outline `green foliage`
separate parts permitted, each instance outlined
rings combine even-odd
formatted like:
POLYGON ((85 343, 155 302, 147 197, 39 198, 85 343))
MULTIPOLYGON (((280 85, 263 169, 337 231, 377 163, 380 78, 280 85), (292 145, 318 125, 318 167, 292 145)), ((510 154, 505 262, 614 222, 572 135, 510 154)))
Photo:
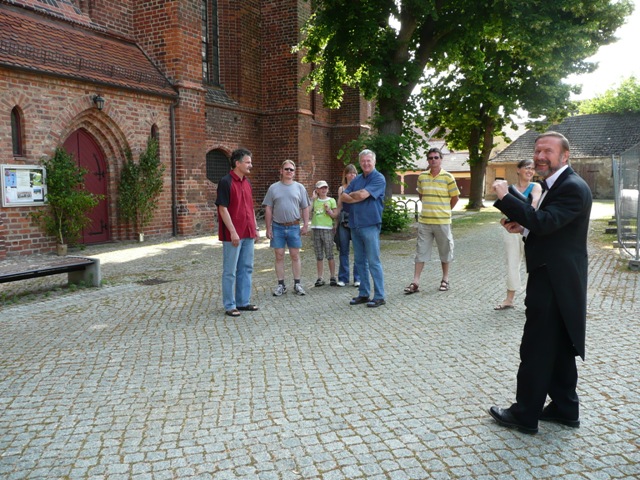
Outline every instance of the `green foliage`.
POLYGON ((384 233, 388 233, 401 232, 407 229, 413 222, 413 216, 405 209, 403 205, 398 204, 392 199, 385 200, 385 207, 382 214, 382 222, 381 231, 384 233))
POLYGON ((126 222, 132 222, 138 234, 152 221, 158 204, 158 199, 163 187, 163 175, 166 167, 160 162, 157 139, 150 137, 147 143, 147 147, 141 154, 138 163, 134 162, 131 153, 127 152, 121 173, 118 189, 118 207, 122 220, 126 222))
POLYGON ((580 114, 625 113, 633 113, 640 112, 640 84, 634 76, 624 79, 618 87, 609 89, 603 94, 591 99, 583 101, 579 104, 578 109, 580 114))
POLYGON ((88 192, 84 186, 84 177, 88 171, 79 167, 71 155, 66 152, 62 147, 57 147, 53 156, 49 159, 43 159, 42 164, 46 170, 47 202, 47 210, 35 212, 30 214, 33 219, 41 223, 46 234, 55 237, 58 244, 75 244, 81 236, 82 230, 88 226, 91 221, 88 215, 102 197, 88 192))
POLYGON ((325 0, 319 2, 303 30, 303 37, 296 49, 303 53, 302 60, 314 66, 303 79, 309 90, 319 90, 327 107, 340 107, 346 87, 357 88, 365 98, 376 101, 376 118, 373 126, 380 138, 368 133, 360 141, 379 154, 383 173, 403 168, 407 158, 415 154, 416 144, 409 140, 408 133, 417 122, 413 93, 420 82, 426 86, 422 93, 426 114, 439 127, 445 127, 456 150, 469 149, 472 167, 472 194, 482 195, 482 177, 493 143, 493 135, 511 122, 510 114, 526 108, 532 117, 544 117, 545 121, 557 120, 570 111, 569 94, 572 88, 561 82, 568 74, 591 72, 596 66, 583 60, 594 54, 599 47, 614 40, 614 33, 632 9, 630 0, 557 0, 553 2, 510 0, 491 2, 472 0, 417 1, 413 0, 325 0))
POLYGON ((376 153, 376 169, 384 174, 391 176, 398 170, 405 170, 413 167, 413 157, 412 152, 415 151, 417 143, 420 140, 414 133, 402 135, 394 134, 384 134, 373 131, 366 131, 357 138, 345 144, 339 151, 337 156, 346 164, 354 162, 357 157, 358 153, 364 149, 370 149, 376 153))

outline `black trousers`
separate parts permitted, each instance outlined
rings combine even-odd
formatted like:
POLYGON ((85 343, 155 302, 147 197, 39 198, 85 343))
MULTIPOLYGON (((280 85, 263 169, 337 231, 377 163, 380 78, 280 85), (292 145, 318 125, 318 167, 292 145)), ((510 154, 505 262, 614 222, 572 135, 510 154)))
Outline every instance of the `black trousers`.
POLYGON ((543 267, 529 273, 526 291, 526 320, 520 350, 521 361, 517 376, 516 402, 511 407, 512 413, 523 423, 530 426, 536 426, 548 395, 556 406, 558 414, 566 418, 579 419, 579 400, 576 391, 578 377, 575 358, 576 353, 569 336, 557 303, 564 300, 553 291, 547 268, 543 267))

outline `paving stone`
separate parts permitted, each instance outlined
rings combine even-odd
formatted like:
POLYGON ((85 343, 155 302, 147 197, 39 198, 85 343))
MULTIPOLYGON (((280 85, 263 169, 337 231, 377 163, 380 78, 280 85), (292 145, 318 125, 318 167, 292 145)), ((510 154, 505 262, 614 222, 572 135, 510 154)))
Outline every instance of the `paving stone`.
MULTIPOLYGON (((334 478, 393 479, 484 478, 488 479, 573 478, 606 479, 640 477, 640 386, 637 375, 640 275, 620 268, 617 252, 591 245, 588 305, 587 360, 578 364, 582 414, 580 430, 542 422, 538 436, 528 436, 498 427, 485 411, 491 404, 508 405, 514 398, 519 343, 524 321, 523 293, 518 294, 514 311, 496 312, 491 308, 504 296, 500 227, 496 223, 476 226, 471 234, 456 238, 456 259, 451 268, 451 291, 437 292, 441 268, 436 260, 425 265, 420 293, 406 297, 402 290, 410 279, 415 239, 382 240, 387 305, 376 309, 347 305, 355 289, 308 289, 308 295, 273 298, 273 255, 264 239, 258 242, 252 302, 261 306, 258 312, 245 312, 236 320, 224 316, 220 300, 221 246, 214 237, 203 237, 146 245, 105 245, 88 247, 83 254, 99 256, 108 286, 40 297, 0 308, 0 477, 14 478, 252 479, 327 479, 334 478), (155 285, 139 285, 136 280, 151 275, 170 281, 155 285)), ((311 239, 305 237, 302 255, 305 286, 316 273, 311 239)))

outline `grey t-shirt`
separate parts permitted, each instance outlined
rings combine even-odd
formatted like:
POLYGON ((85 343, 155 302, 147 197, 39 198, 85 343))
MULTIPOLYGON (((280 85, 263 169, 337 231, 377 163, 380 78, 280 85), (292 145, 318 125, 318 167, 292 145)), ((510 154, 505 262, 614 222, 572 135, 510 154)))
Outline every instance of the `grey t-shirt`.
POLYGON ((273 215, 272 220, 278 223, 288 223, 293 222, 301 218, 301 210, 309 206, 309 199, 306 190, 303 185, 295 181, 289 185, 279 181, 270 186, 262 203, 263 206, 271 206, 273 215))

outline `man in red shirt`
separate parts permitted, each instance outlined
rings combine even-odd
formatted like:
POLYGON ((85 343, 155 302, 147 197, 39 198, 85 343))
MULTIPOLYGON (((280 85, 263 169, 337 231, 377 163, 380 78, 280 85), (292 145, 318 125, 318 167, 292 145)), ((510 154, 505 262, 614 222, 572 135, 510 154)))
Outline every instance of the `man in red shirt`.
POLYGON ((254 257, 254 240, 259 236, 253 203, 252 186, 247 177, 252 168, 252 153, 248 150, 240 148, 232 153, 230 161, 231 172, 223 177, 218 184, 216 204, 218 208, 218 221, 219 240, 223 243, 222 299, 226 315, 234 317, 239 317, 242 311, 257 311, 258 307, 250 303, 254 257))

